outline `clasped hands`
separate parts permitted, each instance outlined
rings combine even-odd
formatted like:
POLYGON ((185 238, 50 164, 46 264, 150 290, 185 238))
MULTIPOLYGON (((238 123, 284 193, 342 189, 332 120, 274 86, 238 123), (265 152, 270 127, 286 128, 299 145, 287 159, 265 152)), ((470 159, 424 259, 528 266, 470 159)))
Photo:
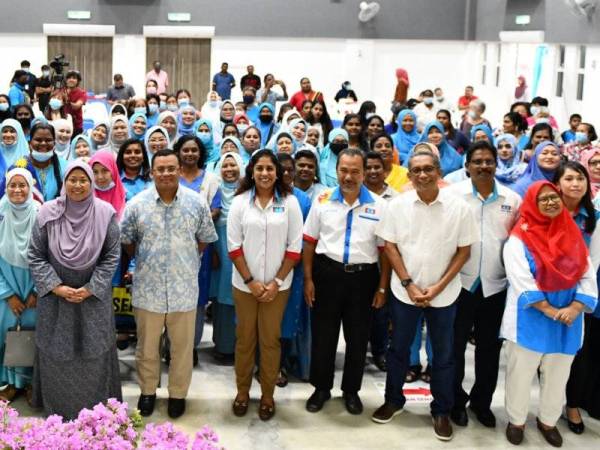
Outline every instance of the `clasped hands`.
POLYGON ((11 296, 8 300, 9 307, 15 316, 19 317, 26 309, 32 309, 36 307, 37 303, 37 296, 32 292, 27 298, 26 302, 22 302, 16 295, 11 296))
POLYGON ((63 298, 69 302, 74 303, 80 303, 92 295, 92 293, 84 287, 78 288, 74 288, 67 286, 61 285, 57 287, 51 291, 56 295, 63 298))
POLYGON ((570 305, 560 309, 549 306, 544 312, 545 315, 555 321, 558 321, 570 327, 577 318, 581 312, 581 309, 571 303, 570 305))
POLYGON ((431 303, 435 298, 442 290, 437 284, 427 287, 423 289, 418 286, 412 281, 406 288, 408 294, 410 299, 417 307, 424 308, 431 306, 431 303))
POLYGON ((279 288, 276 282, 273 280, 266 284, 256 280, 255 280, 247 284, 253 296, 260 302, 270 302, 274 300, 279 291, 279 288))

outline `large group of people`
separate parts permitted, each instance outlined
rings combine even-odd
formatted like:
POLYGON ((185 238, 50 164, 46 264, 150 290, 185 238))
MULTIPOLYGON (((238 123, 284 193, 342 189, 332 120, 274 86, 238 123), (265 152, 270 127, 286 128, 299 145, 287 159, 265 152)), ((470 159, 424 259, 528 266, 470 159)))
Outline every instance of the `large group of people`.
MULTIPOLYGON (((468 87, 455 105, 437 88, 411 97, 408 72, 398 68, 390 121, 383 120, 370 100, 337 124, 330 118, 326 98, 305 76, 289 101, 285 84, 269 74, 259 78, 251 65, 241 81, 242 103, 229 100, 236 83, 224 62, 202 106, 183 87, 171 95, 168 76, 157 60, 146 77, 146 95, 139 98, 117 73, 107 95, 107 116, 83 131, 82 110, 86 100, 78 71, 66 72, 64 86, 29 89, 30 71, 17 70, 9 94, 0 96, 0 340, 17 324, 36 327, 34 367, 0 367, 1 398, 10 402, 23 392, 31 405, 70 418, 98 402, 121 397, 117 349, 129 345, 129 337, 120 333, 112 302, 112 288, 131 284, 140 411, 144 417, 154 412, 162 356, 168 359, 168 416, 182 416, 208 314, 213 323, 214 358, 234 365, 236 388, 231 411, 237 416, 247 415, 253 378, 260 380, 261 394, 258 416, 265 421, 275 416, 275 387, 285 388, 290 375, 315 387, 305 409, 316 414, 331 397, 340 327, 346 342, 341 390, 349 414, 363 413, 360 391, 368 349, 377 368, 387 372, 384 403, 370 416, 375 423, 389 423, 405 407, 404 385, 419 379, 431 383, 433 430, 439 440, 451 440, 454 425, 468 425, 467 407, 485 428, 497 426, 491 406, 497 383, 502 347, 507 359, 505 403, 508 441, 517 445, 523 442, 532 384, 537 375, 540 387, 537 428, 552 446, 563 445, 556 423, 563 415, 574 434, 585 431, 580 409, 600 419, 600 313, 596 273, 600 264, 600 236, 596 195, 600 182, 600 148, 594 127, 574 113, 564 130, 559 129, 544 97, 528 100, 524 78, 514 91, 518 99, 495 128, 485 116, 485 103, 468 87), (474 386, 465 387, 465 351, 470 340, 474 343, 474 386), (427 366, 422 368, 419 353, 426 330, 427 366)), ((335 100, 358 100, 350 82, 345 82, 335 100)))

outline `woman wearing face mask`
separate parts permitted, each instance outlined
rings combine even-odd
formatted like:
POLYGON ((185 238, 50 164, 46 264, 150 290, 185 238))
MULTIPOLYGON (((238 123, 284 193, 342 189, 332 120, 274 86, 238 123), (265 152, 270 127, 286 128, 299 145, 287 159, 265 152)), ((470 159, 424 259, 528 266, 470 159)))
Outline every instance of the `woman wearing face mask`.
POLYGON ((563 146, 563 153, 569 160, 578 161, 580 160, 583 153, 590 150, 594 146, 593 142, 597 140, 598 136, 593 125, 589 123, 583 123, 583 122, 578 125, 575 135, 575 141, 563 146))
POLYGON ((353 148, 357 148, 366 151, 368 148, 368 144, 364 140, 362 124, 359 114, 347 114, 344 118, 342 124, 342 128, 345 129, 349 137, 348 147, 353 148))
POLYGON ((60 90, 55 90, 50 96, 48 104, 46 108, 43 112, 44 117, 49 121, 53 121, 61 119, 68 119, 72 124, 72 119, 70 115, 66 113, 66 109, 65 104, 69 101, 64 91, 60 90))
POLYGON ((56 141, 55 144, 55 151, 58 156, 68 160, 70 149, 70 144, 73 132, 73 128, 72 123, 65 119, 58 119, 51 123, 55 130, 56 141))
POLYGON ((536 146, 540 143, 544 141, 554 141, 554 134, 552 128, 549 124, 545 123, 540 123, 533 126, 530 133, 529 140, 523 152, 523 162, 529 162, 536 146))
POLYGON ((483 113, 485 112, 486 106, 484 102, 479 99, 475 99, 470 102, 468 110, 463 119, 460 125, 461 132, 467 136, 470 136, 472 127, 482 124, 487 125, 491 129, 491 125, 488 120, 482 117, 483 113))
POLYGON ((348 148, 349 142, 348 132, 342 128, 334 128, 329 134, 328 139, 329 143, 324 148, 320 155, 319 168, 320 166, 320 179, 323 184, 328 187, 338 187, 337 172, 336 168, 338 155, 343 149, 348 148))
POLYGON ((126 141, 129 137, 128 122, 126 116, 114 116, 111 118, 111 122, 109 140, 109 147, 112 152, 116 156, 122 143, 126 141))
POLYGON ((156 94, 147 94, 146 98, 147 106, 147 110, 148 110, 146 118, 147 118, 147 126, 150 127, 155 126, 158 120, 160 105, 160 97, 156 94))
POLYGON ((166 111, 169 111, 175 113, 179 108, 178 102, 176 96, 172 94, 169 94, 166 99, 166 111))
POLYGON ((138 113, 146 115, 148 114, 146 99, 144 98, 134 98, 129 101, 128 106, 128 117, 131 117, 133 114, 138 113))
POLYGON ((237 112, 234 117, 233 122, 237 127, 240 133, 244 133, 246 129, 250 126, 250 121, 246 113, 243 113, 237 112))
POLYGON ((120 115, 127 117, 128 117, 128 111, 125 105, 124 105, 120 103, 114 103, 111 107, 109 114, 110 119, 111 118, 115 116, 120 115))
MULTIPOLYGON (((440 122, 434 121, 426 126, 419 140, 420 143, 430 143, 436 146, 436 147, 439 152, 440 163, 442 175, 445 176, 459 169, 463 166, 463 159, 447 141, 444 132, 444 127, 440 122)), ((413 152, 414 148, 409 154, 402 166, 407 167, 408 160, 413 152)))
POLYGON ((445 109, 440 109, 436 115, 436 119, 444 126, 446 138, 451 146, 460 154, 464 154, 470 145, 470 141, 461 131, 456 129, 452 124, 451 113, 445 109))
POLYGON ((129 136, 143 142, 147 129, 147 122, 146 115, 141 112, 135 112, 129 119, 129 136))
POLYGON ((90 159, 92 155, 91 146, 91 140, 86 134, 81 134, 72 139, 70 146, 70 150, 68 159, 71 161, 77 159, 81 159, 86 162, 90 159))
POLYGON ((419 140, 420 135, 417 131, 417 118, 415 112, 409 109, 404 109, 398 114, 397 121, 398 128, 396 133, 392 135, 395 147, 399 154, 399 160, 403 163, 407 160, 409 152, 419 140))
POLYGON ((219 122, 220 116, 220 109, 221 103, 219 95, 216 91, 209 91, 207 95, 206 101, 203 105, 201 109, 201 117, 210 120, 213 124, 219 122))
POLYGON ((21 125, 24 134, 29 141, 30 138, 30 132, 32 125, 32 121, 34 117, 33 109, 30 105, 26 104, 21 104, 15 106, 13 113, 13 118, 18 121, 21 125))
POLYGON ((504 185, 509 186, 516 182, 523 174, 527 168, 527 164, 522 161, 521 152, 517 146, 517 142, 514 135, 506 133, 497 137, 495 143, 498 153, 497 164, 495 176, 498 181, 504 185))
POLYGON ((100 121, 95 123, 93 128, 88 131, 91 142, 91 150, 92 154, 100 150, 108 148, 109 130, 109 122, 105 120, 100 121))
POLYGON ((417 117, 417 130, 423 130, 425 126, 436 119, 437 109, 434 104, 434 95, 432 90, 428 89, 422 92, 423 99, 422 102, 417 104, 413 109, 413 110, 417 117))
MULTIPOLYGON (((19 158, 26 157, 29 153, 29 147, 25 136, 22 129, 21 125, 18 121, 9 118, 4 120, 0 125, 0 153, 6 165, 4 169, 13 165, 19 158)), ((5 173, 3 169, 0 178, 5 173)))
POLYGON ((226 152, 220 158, 217 165, 217 173, 220 173, 221 212, 215 223, 215 227, 218 235, 218 240, 215 244, 215 250, 219 256, 220 266, 214 275, 214 289, 217 301, 213 303, 213 327, 214 355, 218 360, 232 364, 234 359, 235 341, 235 310, 231 284, 233 265, 227 251, 227 220, 231 204, 239 185, 240 176, 243 170, 244 165, 239 154, 234 152, 226 152))
MULTIPOLYGON (((37 298, 29 266, 28 251, 31 232, 35 222, 39 205, 33 198, 33 188, 34 181, 29 171, 22 168, 13 168, 7 173, 5 181, 6 194, 0 201, 0 267, 0 329, 3 340, 8 330, 19 323, 24 327, 35 327, 37 312, 37 298)), ((29 404, 31 401, 31 384, 32 368, 16 367, 7 368, 0 364, 0 384, 9 385, 0 392, 0 399, 11 403, 23 388, 29 404)))
POLYGON ((145 148, 147 153, 148 159, 151 162, 153 155, 160 150, 166 149, 170 147, 169 142, 169 135, 166 129, 160 126, 154 126, 147 131, 144 141, 145 148))
MULTIPOLYGON (((600 349, 600 342, 598 332, 600 328, 600 308, 596 307, 594 314, 584 314, 584 327, 585 331, 582 348, 576 355, 572 365, 566 389, 566 419, 570 430, 576 434, 582 434, 585 429, 579 409, 584 408, 592 418, 600 418, 600 405, 597 400, 600 393, 600 374, 597 356, 600 349)), ((576 223, 589 250, 592 263, 596 271, 600 262, 600 232, 598 226, 600 212, 596 210, 592 201, 592 192, 590 178, 584 166, 574 161, 569 161, 560 166, 555 177, 555 183, 560 191, 565 207, 571 215, 576 223)))
POLYGON ((178 114, 178 137, 185 136, 194 136, 195 133, 194 124, 196 120, 196 110, 193 105, 189 104, 185 104, 180 107, 178 114))
POLYGON ((260 104, 258 108, 259 112, 258 120, 256 124, 257 128, 260 130, 261 138, 261 147, 265 147, 272 137, 276 135, 279 128, 275 122, 274 123, 275 110, 274 106, 270 102, 265 102, 260 104))
POLYGON ((555 118, 550 114, 549 103, 547 99, 539 96, 532 99, 530 108, 531 116, 527 118, 528 126, 532 126, 538 123, 548 123, 553 129, 557 130, 559 129, 558 124, 555 118))
POLYGON ((174 145, 177 140, 178 132, 178 124, 177 119, 174 113, 170 111, 165 111, 159 114, 158 122, 158 126, 163 128, 167 131, 169 139, 168 145, 170 148, 174 145))
POLYGON ((580 230, 562 201, 558 190, 549 180, 535 182, 527 190, 520 211, 520 217, 504 247, 503 254, 508 282, 507 298, 500 334, 506 341, 507 364, 505 405, 509 420, 505 437, 515 446, 522 442, 528 413, 533 380, 540 373, 540 391, 539 410, 536 420, 538 429, 547 442, 556 447, 562 446, 562 438, 556 426, 565 401, 565 390, 575 355, 581 347, 583 339, 583 312, 592 312, 597 304, 596 272, 580 230))
POLYGON ((121 180, 126 191, 126 201, 130 200, 136 195, 148 187, 151 183, 149 158, 144 144, 134 139, 129 139, 121 145, 116 161, 121 180))
POLYGON ((321 148, 328 142, 326 140, 329 133, 333 128, 331 119, 324 102, 319 101, 315 101, 306 119, 307 123, 319 130, 320 134, 319 140, 317 144, 311 144, 321 148))
POLYGON ((158 87, 158 85, 156 81, 152 79, 146 81, 146 85, 145 89, 146 93, 146 96, 151 95, 157 95, 158 87))
POLYGON ((177 103, 180 109, 191 104, 191 96, 190 92, 186 89, 179 89, 176 93, 175 98, 176 96, 177 102, 177 103))
POLYGON ((401 192, 405 184, 409 182, 408 175, 408 171, 405 167, 395 164, 393 160, 394 151, 393 140, 388 134, 382 132, 382 133, 375 135, 371 140, 370 146, 373 151, 381 156, 383 163, 383 170, 385 177, 385 183, 397 192, 401 192))
POLYGON ((242 133, 242 137, 241 142, 244 150, 241 154, 244 164, 248 163, 250 159, 252 154, 260 148, 261 138, 260 131, 257 127, 251 126, 242 133))
POLYGON ((119 171, 114 157, 112 153, 107 151, 99 151, 90 159, 89 164, 92 169, 94 177, 94 196, 110 204, 115 210, 117 214, 117 220, 120 220, 125 207, 126 197, 126 190, 119 175, 119 171))
POLYGON ((0 123, 7 119, 12 117, 11 111, 10 106, 11 108, 10 100, 8 96, 4 94, 0 94, 0 123))
POLYGON ((213 127, 210 120, 203 118, 196 121, 194 125, 195 136, 199 138, 206 149, 207 155, 206 161, 207 165, 217 162, 220 158, 219 147, 215 145, 213 133, 213 127))
POLYGON ((557 145, 550 141, 544 141, 536 146, 535 151, 523 174, 510 188, 516 192, 523 198, 528 189, 534 182, 542 180, 552 181, 561 162, 561 156, 560 151, 557 145))
POLYGON ((29 145, 30 151, 29 160, 34 168, 36 173, 36 178, 41 181, 39 188, 43 195, 44 201, 54 200, 61 191, 63 174, 67 164, 66 160, 60 157, 54 152, 55 144, 55 131, 53 126, 46 124, 36 124, 31 130, 31 137, 29 145))

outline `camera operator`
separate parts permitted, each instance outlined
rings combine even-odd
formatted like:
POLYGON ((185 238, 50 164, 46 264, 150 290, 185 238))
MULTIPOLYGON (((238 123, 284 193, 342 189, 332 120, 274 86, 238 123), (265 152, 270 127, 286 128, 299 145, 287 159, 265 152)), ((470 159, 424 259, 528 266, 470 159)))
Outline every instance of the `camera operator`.
POLYGON ((82 106, 86 103, 87 97, 86 92, 79 87, 81 80, 81 76, 78 70, 69 70, 65 76, 65 87, 68 99, 68 102, 65 106, 65 112, 73 117, 73 136, 83 133, 83 113, 82 106))
POLYGON ((36 83, 35 91, 40 111, 45 111, 47 106, 53 89, 50 71, 50 67, 46 65, 41 66, 42 74, 37 80, 36 83))

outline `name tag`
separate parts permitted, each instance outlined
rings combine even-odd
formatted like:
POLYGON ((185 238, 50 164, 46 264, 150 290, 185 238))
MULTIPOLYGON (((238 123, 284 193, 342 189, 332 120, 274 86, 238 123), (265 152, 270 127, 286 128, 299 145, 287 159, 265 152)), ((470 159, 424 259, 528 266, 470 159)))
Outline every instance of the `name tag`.
POLYGON ((274 206, 273 208, 273 212, 276 213, 281 213, 285 212, 285 207, 283 206, 274 206))
POLYGON ((374 221, 379 221, 380 219, 374 216, 370 216, 362 214, 359 214, 358 217, 360 218, 369 220, 374 221))
POLYGON ((501 211, 505 213, 511 213, 512 211, 512 207, 509 205, 501 205, 501 211))

